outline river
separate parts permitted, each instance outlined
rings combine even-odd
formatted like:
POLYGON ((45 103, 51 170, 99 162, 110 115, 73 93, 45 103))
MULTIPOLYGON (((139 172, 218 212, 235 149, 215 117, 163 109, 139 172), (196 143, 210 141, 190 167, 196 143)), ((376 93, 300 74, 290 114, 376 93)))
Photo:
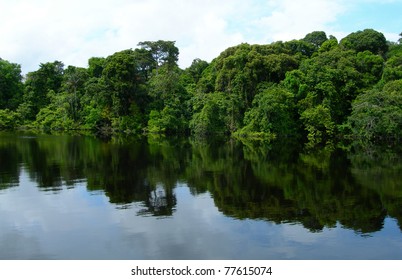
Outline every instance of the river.
POLYGON ((110 259, 379 259, 402 259, 402 152, 395 148, 366 145, 351 145, 347 147, 335 147, 309 148, 301 144, 274 143, 244 144, 233 140, 199 141, 188 139, 114 139, 107 141, 88 136, 54 135, 0 132, 0 259, 110 259))

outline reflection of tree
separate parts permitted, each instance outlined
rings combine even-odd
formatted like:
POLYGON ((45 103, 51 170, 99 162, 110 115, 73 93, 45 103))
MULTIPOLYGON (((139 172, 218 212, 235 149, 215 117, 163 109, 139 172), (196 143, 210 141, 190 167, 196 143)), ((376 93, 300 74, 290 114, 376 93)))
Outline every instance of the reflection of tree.
POLYGON ((12 137, 6 143, 3 137, 0 143, 0 163, 5 162, 1 167, 4 172, 0 172, 1 186, 10 187, 11 183, 19 178, 19 162, 23 161, 31 180, 36 181, 40 189, 54 191, 61 191, 64 185, 73 186, 78 182, 86 181, 88 190, 102 190, 109 198, 111 203, 122 205, 134 202, 140 202, 144 205, 146 214, 159 215, 172 215, 177 201, 173 190, 178 177, 175 163, 171 164, 170 159, 175 160, 179 157, 162 154, 166 149, 159 148, 155 151, 150 151, 150 146, 146 143, 139 142, 133 143, 106 143, 90 137, 56 136, 47 135, 34 137, 12 137))
POLYGON ((15 142, 11 139, 5 135, 0 134, 0 190, 16 186, 19 184, 19 175, 20 171, 19 165, 21 158, 21 156, 15 142))
POLYGON ((348 156, 352 163, 351 172, 359 183, 369 189, 378 193, 381 198, 382 205, 388 215, 397 219, 399 226, 402 231, 402 186, 401 182, 402 166, 402 151, 401 146, 391 148, 386 146, 376 146, 372 144, 364 143, 359 143, 352 146, 352 152, 350 152, 348 156))
POLYGON ((77 150, 79 145, 79 140, 80 138, 68 136, 57 136, 43 135, 43 136, 19 138, 18 142, 23 151, 24 161, 31 179, 37 182, 38 186, 43 190, 60 191, 63 185, 72 186, 77 181, 84 178, 83 171, 83 162, 81 156, 77 150))
MULTIPOLYGON (((106 195, 110 198, 110 203, 121 204, 126 204, 134 202, 141 202, 145 207, 139 214, 150 214, 158 216, 163 215, 172 215, 176 203, 176 199, 173 190, 173 186, 169 184, 165 173, 163 169, 157 167, 158 165, 163 166, 169 166, 169 163, 164 162, 164 158, 159 152, 153 155, 148 144, 141 142, 124 144, 98 143, 101 148, 92 154, 96 156, 96 161, 91 161, 91 165, 86 170, 89 189, 99 189, 104 190, 106 195)), ((177 178, 174 172, 169 172, 170 177, 177 178)))
POLYGON ((139 214, 144 215, 151 214, 157 216, 171 216, 175 207, 176 203, 176 197, 172 191, 166 191, 166 189, 161 186, 157 186, 155 189, 150 192, 148 200, 145 203, 146 209, 141 210, 139 214))
POLYGON ((189 165, 196 167, 198 171, 191 174, 198 174, 191 179, 192 185, 206 186, 213 195, 216 204, 223 213, 238 218, 264 219, 279 223, 284 222, 299 222, 312 231, 320 230, 324 227, 333 227, 339 222, 345 227, 350 228, 362 233, 377 231, 382 228, 384 219, 387 214, 382 194, 359 183, 351 172, 352 166, 346 152, 338 149, 325 148, 321 150, 300 152, 295 145, 287 147, 282 142, 278 145, 270 146, 265 150, 260 144, 254 148, 252 144, 244 146, 243 152, 228 145, 216 145, 212 146, 204 145, 199 148, 195 148, 194 155, 201 149, 204 161, 199 157, 193 157, 194 161, 189 165), (226 161, 213 161, 213 157, 222 158, 215 155, 226 155, 226 161), (208 175, 198 170, 215 170, 208 175))
POLYGON ((134 202, 142 206, 139 215, 169 216, 174 214, 177 202, 175 190, 178 183, 186 183, 193 195, 210 192, 218 209, 226 215, 240 219, 259 219, 280 223, 299 223, 312 231, 319 231, 326 227, 333 227, 338 224, 361 233, 373 232, 382 229, 386 215, 397 219, 402 230, 402 189, 400 178, 402 166, 401 151, 370 146, 352 145, 349 150, 330 147, 308 150, 294 143, 288 145, 283 141, 272 143, 241 143, 234 141, 212 140, 205 142, 157 139, 103 142, 90 137, 54 136, 20 137, 0 137, 0 189, 18 185, 21 162, 31 178, 36 181, 40 189, 61 191, 64 186, 74 187, 77 182, 86 182, 88 190, 101 190, 116 207, 128 207, 134 202))

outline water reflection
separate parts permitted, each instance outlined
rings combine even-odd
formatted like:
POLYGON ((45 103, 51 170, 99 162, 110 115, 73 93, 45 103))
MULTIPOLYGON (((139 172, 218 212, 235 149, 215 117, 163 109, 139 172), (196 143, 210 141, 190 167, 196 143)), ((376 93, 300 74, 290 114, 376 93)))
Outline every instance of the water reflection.
MULTIPOLYGON (((85 192, 107 200, 107 205, 120 210, 134 212, 138 217, 177 218, 188 201, 194 202, 205 196, 213 201, 212 209, 216 208, 227 217, 246 222, 252 220, 260 223, 282 225, 288 224, 290 229, 298 225, 315 234, 330 233, 331 229, 347 228, 362 236, 369 236, 382 230, 387 219, 395 219, 402 230, 402 190, 401 181, 402 167, 401 152, 393 149, 357 145, 342 149, 330 147, 312 150, 296 144, 287 146, 282 143, 257 145, 232 141, 220 142, 205 142, 155 139, 103 142, 91 137, 39 135, 30 136, 17 134, 0 133, 0 195, 7 189, 22 187, 21 180, 22 173, 26 174, 28 185, 35 185, 39 193, 52 194, 55 201, 67 194, 69 189, 83 188, 85 192)), ((145 232, 137 232, 132 236, 137 244, 145 232)), ((77 215, 85 216, 88 209, 77 209, 77 215)), ((172 224, 165 224, 159 218, 161 225, 172 229, 172 224)), ((211 227, 208 232, 213 235, 217 228, 211 227)), ((182 223, 174 226, 182 228, 187 226, 182 223)), ((194 221, 188 223, 194 228, 194 221)), ((62 200, 59 205, 66 205, 62 200)), ((108 232, 112 229, 102 228, 108 232)))

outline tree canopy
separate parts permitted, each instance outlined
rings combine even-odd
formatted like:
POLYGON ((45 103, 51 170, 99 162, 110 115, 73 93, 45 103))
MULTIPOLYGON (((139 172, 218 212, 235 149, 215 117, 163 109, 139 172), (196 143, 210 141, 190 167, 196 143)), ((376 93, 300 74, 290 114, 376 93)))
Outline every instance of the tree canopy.
POLYGON ((366 29, 348 35, 340 41, 322 31, 313 31, 300 40, 280 41, 262 45, 244 43, 228 48, 209 63, 197 58, 187 69, 180 69, 178 62, 179 50, 173 41, 146 41, 138 43, 138 48, 119 51, 107 57, 89 57, 87 68, 68 66, 59 61, 41 63, 38 69, 22 77, 20 65, 0 59, 0 128, 12 128, 18 126, 31 127, 54 130, 87 129, 103 134, 122 132, 133 134, 153 133, 169 135, 192 134, 201 137, 214 134, 261 138, 301 136, 315 143, 326 142, 341 136, 360 137, 371 139, 400 138, 401 120, 399 116, 402 72, 402 47, 400 38, 397 42, 387 42, 383 34, 372 29, 366 29))

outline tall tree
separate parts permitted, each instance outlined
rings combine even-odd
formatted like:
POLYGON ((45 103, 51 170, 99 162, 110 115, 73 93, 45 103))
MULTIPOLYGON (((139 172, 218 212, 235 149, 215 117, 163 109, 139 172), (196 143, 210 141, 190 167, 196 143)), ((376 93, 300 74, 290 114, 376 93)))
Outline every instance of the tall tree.
POLYGON ((12 109, 12 110, 16 109, 21 101, 22 95, 23 84, 22 83, 21 69, 20 65, 13 63, 7 61, 0 58, 0 109, 12 109))
POLYGON ((25 118, 33 120, 40 109, 44 107, 50 103, 51 99, 47 96, 50 91, 57 93, 60 91, 63 82, 64 64, 59 61, 52 62, 41 64, 39 70, 32 72, 28 73, 25 85, 24 102, 27 103, 30 109, 25 118))
POLYGON ((352 33, 347 36, 341 40, 340 45, 348 49, 352 49, 358 52, 362 52, 367 50, 375 54, 379 54, 384 56, 388 50, 388 45, 385 36, 380 32, 376 31, 372 29, 365 29, 365 30, 352 33))
POLYGON ((312 44, 316 47, 316 49, 320 48, 323 43, 328 40, 326 33, 323 31, 314 31, 314 32, 307 34, 302 40, 312 44))
POLYGON ((175 45, 175 41, 166 41, 160 40, 158 41, 145 41, 138 44, 141 48, 147 50, 151 56, 152 60, 152 68, 157 69, 166 63, 169 69, 177 65, 179 50, 175 45))
POLYGON ((110 90, 112 104, 109 104, 115 117, 129 114, 130 105, 134 102, 138 105, 142 105, 143 93, 140 83, 144 82, 141 78, 139 71, 138 63, 136 59, 136 52, 131 49, 116 53, 106 58, 105 67, 103 71, 103 77, 110 90))
POLYGON ((65 71, 64 75, 63 88, 64 92, 67 96, 68 101, 69 105, 69 114, 74 121, 78 121, 79 116, 79 112, 82 110, 80 101, 82 96, 84 93, 84 86, 88 78, 88 72, 86 69, 72 66, 68 66, 68 67, 65 71))
POLYGON ((93 57, 88 60, 88 74, 92 77, 100 78, 102 76, 102 72, 104 68, 106 59, 102 57, 93 57))
POLYGON ((361 137, 369 139, 385 139, 402 138, 402 80, 387 82, 382 90, 375 89, 371 90, 364 94, 358 96, 353 103, 351 115, 348 120, 352 130, 352 134, 357 137, 361 137))

